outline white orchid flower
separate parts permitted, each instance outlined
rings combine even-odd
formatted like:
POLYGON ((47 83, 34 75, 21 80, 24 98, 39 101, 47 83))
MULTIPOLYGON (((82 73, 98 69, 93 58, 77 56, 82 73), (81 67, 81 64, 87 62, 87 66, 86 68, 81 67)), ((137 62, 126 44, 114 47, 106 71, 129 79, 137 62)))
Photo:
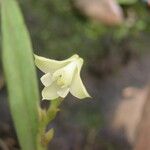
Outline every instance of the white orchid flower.
POLYGON ((55 98, 62 97, 62 98, 66 97, 69 92, 74 96, 80 99, 82 99, 90 96, 85 88, 85 87, 82 82, 80 75, 81 68, 83 64, 83 59, 78 56, 79 55, 74 55, 68 59, 61 61, 60 61, 49 59, 35 55, 35 63, 38 68, 43 72, 46 74, 41 77, 41 81, 45 87, 44 88, 42 92, 42 95, 43 99, 52 100, 57 99, 55 98))

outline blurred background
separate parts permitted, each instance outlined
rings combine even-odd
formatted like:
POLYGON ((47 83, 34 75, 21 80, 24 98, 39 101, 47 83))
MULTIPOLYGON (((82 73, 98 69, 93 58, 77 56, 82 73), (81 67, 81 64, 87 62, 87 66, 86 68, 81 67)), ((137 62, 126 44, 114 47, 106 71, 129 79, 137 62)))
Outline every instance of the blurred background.
MULTIPOLYGON (((150 0, 60 0, 19 0, 25 19, 26 23, 30 32, 35 53, 39 55, 58 60, 64 59, 76 53, 85 59, 82 75, 83 80, 92 98, 80 101, 69 95, 61 107, 61 111, 53 123, 56 130, 55 136, 48 148, 52 150, 150 150, 150 89, 149 85, 150 77, 150 54, 149 50, 150 44, 150 0)), ((6 85, 4 79, 2 68, 2 64, 0 62, 0 150, 20 150, 13 125, 7 101, 6 85)), ((49 104, 49 101, 42 102, 43 107, 49 104)), ((43 74, 38 71, 39 79, 43 74)), ((43 87, 39 81, 41 91, 43 87)))

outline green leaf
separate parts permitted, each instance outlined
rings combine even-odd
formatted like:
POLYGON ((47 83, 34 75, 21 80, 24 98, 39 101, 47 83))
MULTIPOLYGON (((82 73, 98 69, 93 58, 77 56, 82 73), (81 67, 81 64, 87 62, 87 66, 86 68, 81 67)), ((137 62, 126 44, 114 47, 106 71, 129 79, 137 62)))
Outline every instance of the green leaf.
POLYGON ((133 4, 137 2, 137 0, 117 0, 118 3, 124 5, 129 5, 133 4))
POLYGON ((38 127, 38 111, 37 109, 39 97, 36 74, 34 65, 32 48, 30 40, 29 34, 26 28, 21 12, 17 3, 15 0, 2 0, 1 3, 2 30, 2 34, 3 56, 2 55, 3 61, 3 65, 6 78, 7 82, 9 97, 10 108, 18 136, 22 150, 36 150, 36 139, 38 127))

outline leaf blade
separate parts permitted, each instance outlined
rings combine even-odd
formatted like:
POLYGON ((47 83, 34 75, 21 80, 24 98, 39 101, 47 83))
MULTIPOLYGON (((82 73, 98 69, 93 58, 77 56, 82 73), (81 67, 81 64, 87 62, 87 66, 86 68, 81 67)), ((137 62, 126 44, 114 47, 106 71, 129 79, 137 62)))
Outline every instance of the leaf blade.
POLYGON ((6 0, 1 2, 2 27, 2 31, 3 41, 2 40, 3 48, 3 64, 7 82, 9 95, 10 99, 9 101, 10 105, 10 110, 11 108, 13 118, 16 128, 19 140, 23 150, 36 150, 36 138, 38 122, 38 116, 37 107, 39 98, 39 94, 38 89, 34 64, 32 52, 32 48, 29 35, 24 22, 21 12, 17 3, 15 0, 6 0))

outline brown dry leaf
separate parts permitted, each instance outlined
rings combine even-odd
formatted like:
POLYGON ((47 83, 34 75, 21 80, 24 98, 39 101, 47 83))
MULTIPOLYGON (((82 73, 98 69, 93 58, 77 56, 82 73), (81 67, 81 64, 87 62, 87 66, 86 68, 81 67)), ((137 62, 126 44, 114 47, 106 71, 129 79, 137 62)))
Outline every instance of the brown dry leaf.
POLYGON ((141 120, 144 107, 148 93, 148 89, 147 87, 142 89, 140 89, 132 87, 127 87, 129 88, 124 89, 123 94, 123 98, 118 106, 118 108, 116 111, 116 113, 114 119, 113 128, 116 130, 123 129, 125 132, 126 136, 131 143, 132 143, 135 141, 137 128, 139 123, 141 120))
POLYGON ((122 23, 123 21, 123 12, 121 8, 117 3, 115 0, 74 0, 74 4, 75 6, 80 12, 93 20, 99 21, 107 25, 118 25, 122 23))

